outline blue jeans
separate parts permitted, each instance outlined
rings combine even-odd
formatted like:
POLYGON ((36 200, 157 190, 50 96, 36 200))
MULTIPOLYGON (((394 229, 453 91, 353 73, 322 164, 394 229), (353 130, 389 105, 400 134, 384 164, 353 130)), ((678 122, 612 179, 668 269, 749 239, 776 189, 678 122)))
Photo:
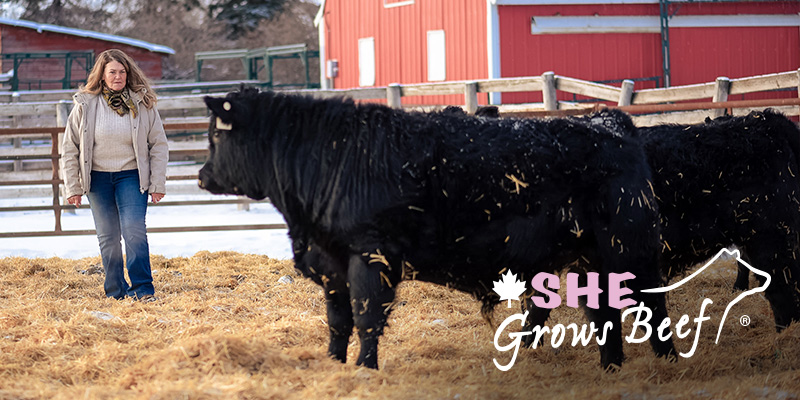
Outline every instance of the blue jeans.
POLYGON ((105 271, 105 280, 104 287, 106 296, 119 299, 128 296, 136 298, 154 294, 145 222, 148 192, 140 193, 138 169, 116 172, 91 171, 91 188, 87 196, 89 200, 97 233, 102 260, 105 271), (126 267, 131 282, 129 286, 124 276, 121 237, 125 242, 126 267))

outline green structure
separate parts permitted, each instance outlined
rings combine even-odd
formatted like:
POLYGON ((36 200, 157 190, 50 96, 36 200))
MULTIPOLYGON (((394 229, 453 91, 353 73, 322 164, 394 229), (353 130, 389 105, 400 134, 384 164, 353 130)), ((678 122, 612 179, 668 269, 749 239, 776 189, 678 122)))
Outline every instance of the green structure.
POLYGON ((248 49, 234 49, 230 50, 195 52, 196 70, 196 81, 202 81, 201 76, 202 66, 205 60, 233 59, 239 59, 241 60, 246 73, 247 79, 250 79, 251 73, 250 66, 247 60, 248 49))
POLYGON ((31 90, 35 88, 42 89, 42 84, 51 83, 60 83, 62 89, 70 89, 85 81, 94 63, 94 51, 89 50, 85 51, 60 51, 6 53, 0 55, 3 61, 10 61, 13 65, 12 75, 9 80, 12 92, 20 90, 20 86, 27 85, 27 90, 31 90), (19 72, 20 68, 23 63, 36 61, 37 60, 63 60, 64 70, 64 74, 62 78, 58 79, 21 79, 19 72), (84 76, 77 79, 72 79, 73 65, 76 61, 85 72, 84 76))
POLYGON ((196 78, 198 82, 202 81, 201 75, 203 62, 207 60, 230 59, 240 59, 244 68, 246 79, 263 82, 262 86, 269 89, 280 87, 294 87, 301 86, 308 89, 319 88, 319 84, 310 82, 310 59, 319 57, 319 51, 309 50, 306 44, 296 44, 253 49, 241 49, 200 52, 195 53, 196 67, 196 78), (304 67, 304 82, 280 84, 275 84, 273 77, 274 61, 282 59, 299 59, 304 67), (259 79, 261 70, 266 70, 266 79, 259 79))

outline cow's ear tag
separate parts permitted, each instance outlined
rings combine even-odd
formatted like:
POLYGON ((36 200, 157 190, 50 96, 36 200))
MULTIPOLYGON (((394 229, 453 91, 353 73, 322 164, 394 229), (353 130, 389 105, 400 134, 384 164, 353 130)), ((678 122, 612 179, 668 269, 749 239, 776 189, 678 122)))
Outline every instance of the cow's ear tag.
POLYGON ((223 109, 226 111, 230 111, 232 107, 230 102, 227 101, 223 103, 223 109))
MULTIPOLYGON (((218 116, 216 119, 216 129, 221 130, 232 130, 232 124, 223 122, 218 116)), ((226 102, 225 104, 230 104, 226 102)))

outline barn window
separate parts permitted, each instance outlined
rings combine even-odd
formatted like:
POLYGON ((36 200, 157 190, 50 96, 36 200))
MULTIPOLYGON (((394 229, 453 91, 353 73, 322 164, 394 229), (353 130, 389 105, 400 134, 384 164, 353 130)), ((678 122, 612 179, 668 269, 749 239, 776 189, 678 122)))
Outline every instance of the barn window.
POLYGON ((415 1, 413 0, 384 0, 383 3, 384 8, 391 8, 404 6, 409 5, 413 5, 415 1))
POLYGON ((427 31, 427 46, 428 68, 428 81, 444 81, 446 77, 445 37, 445 34, 444 30, 427 31))
POLYGON ((359 39, 358 44, 359 74, 359 86, 374 86, 376 73, 375 72, 375 46, 373 37, 363 38, 359 39))

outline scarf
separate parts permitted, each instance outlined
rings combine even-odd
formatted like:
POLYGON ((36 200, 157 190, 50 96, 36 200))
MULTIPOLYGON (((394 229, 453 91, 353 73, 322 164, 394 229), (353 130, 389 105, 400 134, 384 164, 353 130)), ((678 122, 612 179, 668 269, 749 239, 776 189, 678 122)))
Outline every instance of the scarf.
POLYGON ((138 110, 136 105, 131 98, 127 88, 120 91, 113 91, 104 84, 103 83, 102 93, 103 97, 106 101, 110 108, 122 116, 126 115, 130 111, 135 119, 138 110))

